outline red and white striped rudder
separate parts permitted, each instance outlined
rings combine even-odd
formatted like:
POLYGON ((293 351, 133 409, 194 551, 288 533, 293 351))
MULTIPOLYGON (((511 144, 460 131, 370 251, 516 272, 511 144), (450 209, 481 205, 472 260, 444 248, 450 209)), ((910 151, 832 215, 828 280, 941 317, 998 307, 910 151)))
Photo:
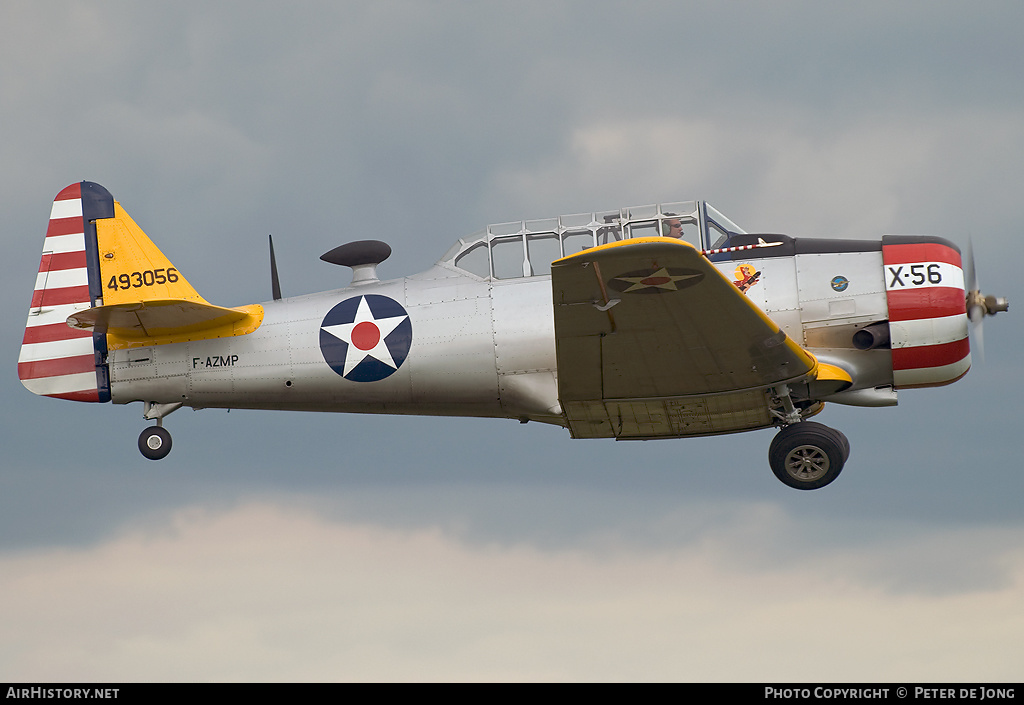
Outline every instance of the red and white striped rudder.
POLYGON ((95 220, 113 216, 113 197, 103 187, 91 182, 80 182, 63 189, 54 199, 18 362, 19 377, 26 388, 36 394, 79 401, 105 402, 110 400, 109 378, 106 361, 106 336, 70 327, 66 319, 74 313, 90 308, 102 298, 95 220))

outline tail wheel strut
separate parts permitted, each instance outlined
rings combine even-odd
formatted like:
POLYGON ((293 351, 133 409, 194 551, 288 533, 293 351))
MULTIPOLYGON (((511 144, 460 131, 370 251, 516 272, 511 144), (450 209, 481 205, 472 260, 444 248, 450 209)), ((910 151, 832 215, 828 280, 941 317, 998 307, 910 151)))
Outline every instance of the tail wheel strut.
POLYGON ((167 456, 171 449, 172 443, 170 433, 162 427, 163 417, 168 415, 182 406, 182 402, 166 403, 145 402, 143 417, 148 420, 156 420, 156 425, 145 429, 139 436, 138 447, 143 456, 151 460, 159 460, 167 456))

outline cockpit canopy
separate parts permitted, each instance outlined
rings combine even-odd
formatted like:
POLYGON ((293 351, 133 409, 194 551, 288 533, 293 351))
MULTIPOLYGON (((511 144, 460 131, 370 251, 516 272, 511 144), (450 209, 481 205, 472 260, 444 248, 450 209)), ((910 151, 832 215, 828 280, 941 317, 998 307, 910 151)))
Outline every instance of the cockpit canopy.
POLYGON ((658 236, 682 238, 699 249, 706 250, 722 247, 731 235, 746 233, 718 211, 704 201, 685 201, 628 208, 618 210, 567 215, 549 219, 517 221, 492 225, 456 242, 441 260, 442 264, 454 267, 482 278, 510 279, 551 274, 551 262, 589 248, 631 238, 658 236))

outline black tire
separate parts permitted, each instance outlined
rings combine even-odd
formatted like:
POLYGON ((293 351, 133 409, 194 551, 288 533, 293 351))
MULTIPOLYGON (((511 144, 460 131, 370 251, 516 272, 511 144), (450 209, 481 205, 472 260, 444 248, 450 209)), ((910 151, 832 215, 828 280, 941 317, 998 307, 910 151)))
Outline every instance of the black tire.
POLYGON ((827 428, 838 437, 843 448, 844 453, 843 458, 844 465, 849 458, 850 452, 850 444, 845 434, 837 429, 832 429, 828 427, 823 428, 827 428))
POLYGON ((151 460, 159 460, 167 456, 171 449, 172 443, 170 433, 163 428, 158 426, 152 426, 145 429, 139 436, 138 445, 140 452, 147 458, 151 460))
POLYGON ((839 476, 849 455, 849 443, 844 434, 820 423, 805 421, 784 427, 774 438, 769 449, 769 462, 773 472, 780 481, 792 488, 804 490, 818 489, 829 484, 839 476))

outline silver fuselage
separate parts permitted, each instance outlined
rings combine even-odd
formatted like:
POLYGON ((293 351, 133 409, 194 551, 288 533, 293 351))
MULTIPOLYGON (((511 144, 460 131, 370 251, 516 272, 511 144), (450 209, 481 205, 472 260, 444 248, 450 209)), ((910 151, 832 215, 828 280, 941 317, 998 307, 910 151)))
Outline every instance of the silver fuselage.
MULTIPOLYGON (((108 358, 113 403, 147 402, 205 408, 236 408, 517 418, 564 425, 559 401, 550 274, 493 281, 475 276, 442 263, 418 275, 390 281, 374 281, 331 291, 262 303, 265 315, 261 326, 249 335, 113 350, 108 358), (402 304, 412 324, 412 341, 406 361, 388 378, 368 383, 346 380, 327 365, 320 347, 320 325, 331 308, 351 296, 381 294, 402 304)), ((799 254, 793 257, 755 258, 716 262, 716 266, 729 278, 740 264, 749 264, 761 272, 758 282, 747 293, 788 335, 823 359, 856 368, 858 388, 893 385, 889 350, 855 351, 850 338, 861 325, 886 318, 886 295, 880 251, 799 254), (840 293, 828 282, 839 273, 855 284, 840 293)))
POLYGON ((556 421, 560 413, 557 398, 550 276, 493 284, 436 266, 422 275, 262 303, 265 314, 261 327, 250 335, 111 351, 109 358, 112 401, 119 403, 142 401, 168 404, 179 403, 196 408, 235 408, 527 418, 556 421), (387 379, 366 383, 345 380, 326 364, 319 342, 321 322, 332 307, 348 297, 378 293, 403 304, 412 322, 412 344, 405 364, 387 379))

